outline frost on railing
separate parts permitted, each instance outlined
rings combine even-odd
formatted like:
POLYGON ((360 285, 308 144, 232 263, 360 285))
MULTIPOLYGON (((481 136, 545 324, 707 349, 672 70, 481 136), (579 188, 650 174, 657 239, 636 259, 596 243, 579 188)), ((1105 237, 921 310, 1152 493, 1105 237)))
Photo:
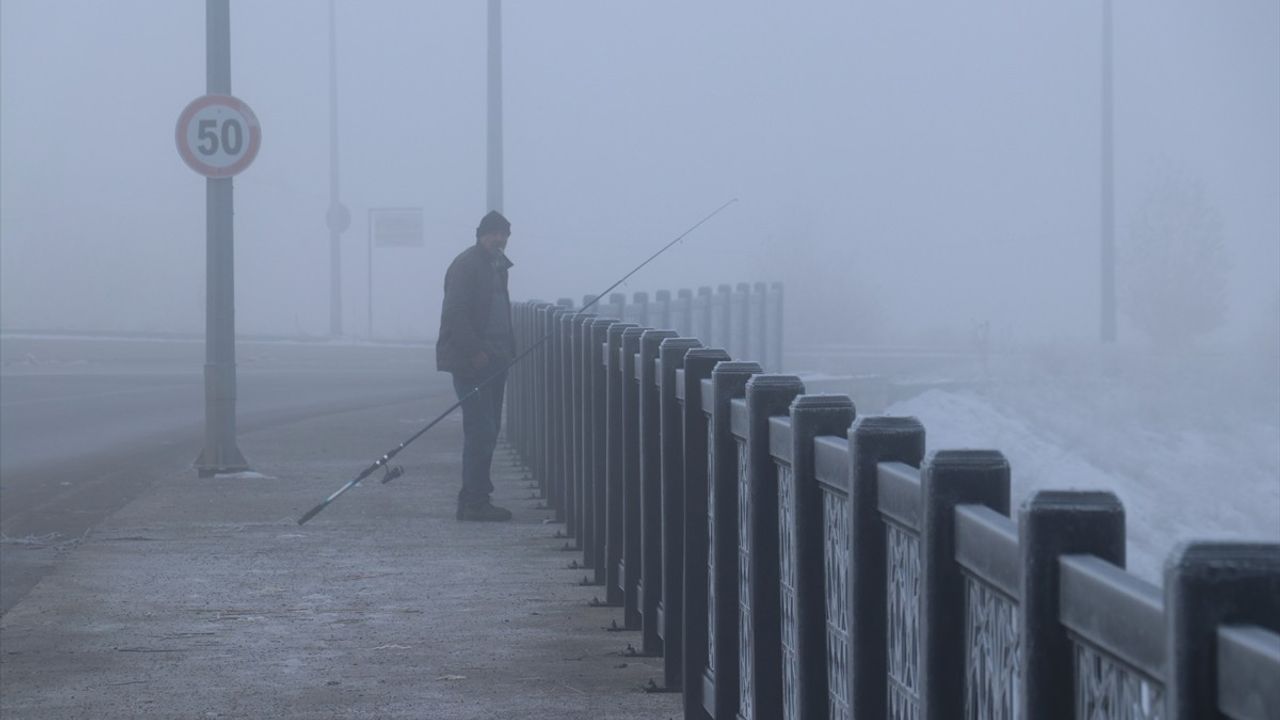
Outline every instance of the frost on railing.
POLYGON ((966 576, 966 635, 967 669, 965 686, 966 720, 1015 720, 1018 716, 1018 686, 1020 675, 1020 659, 1017 606, 1015 602, 986 583, 971 576, 966 576))
POLYGON ((715 519, 716 498, 715 494, 714 455, 711 449, 715 447, 712 423, 707 422, 708 467, 707 476, 707 572, 706 576, 707 590, 707 666, 714 676, 716 669, 716 606, 715 541, 716 534, 715 519))
POLYGON ((745 720, 754 720, 753 647, 751 633, 750 569, 752 548, 750 525, 750 514, 751 510, 747 447, 745 439, 735 438, 737 443, 738 517, 738 630, 739 652, 738 660, 739 670, 739 717, 745 720))
POLYGON ((796 545, 795 493, 793 472, 790 464, 779 462, 777 466, 777 479, 779 518, 779 561, 782 668, 782 686, 784 719, 791 720, 799 716, 798 660, 797 649, 798 628, 796 611, 797 599, 797 573, 795 553, 796 545))
POLYGON ((850 720, 850 689, 848 679, 850 656, 849 619, 850 613, 848 575, 850 552, 848 502, 846 498, 823 489, 824 571, 824 588, 826 600, 826 632, 829 720, 850 720))
POLYGON ((1163 716, 1164 699, 1162 686, 1114 657, 1077 638, 1074 643, 1076 664, 1076 717, 1080 720, 1160 720, 1163 716))
POLYGON ((913 720, 918 717, 919 693, 919 586, 920 578, 919 541, 913 534, 892 523, 887 523, 887 546, 888 578, 887 590, 888 642, 888 675, 889 717, 893 720, 913 720))

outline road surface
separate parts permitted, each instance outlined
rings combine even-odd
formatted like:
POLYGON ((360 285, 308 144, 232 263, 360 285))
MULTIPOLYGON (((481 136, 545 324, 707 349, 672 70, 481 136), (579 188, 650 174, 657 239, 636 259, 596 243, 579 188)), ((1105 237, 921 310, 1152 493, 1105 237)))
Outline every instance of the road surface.
MULTIPOLYGON (((197 483, 195 470, 184 471, 201 450, 203 427, 203 342, 16 336, 0 337, 0 577, 0 612, 7 612, 55 565, 58 553, 26 553, 29 548, 72 543, 159 479, 186 476, 197 483)), ((423 395, 434 366, 431 347, 242 342, 238 348, 239 431, 244 433, 352 409, 388 406, 423 395)), ((371 459, 404 438, 387 438, 387 447, 371 452, 371 459)))

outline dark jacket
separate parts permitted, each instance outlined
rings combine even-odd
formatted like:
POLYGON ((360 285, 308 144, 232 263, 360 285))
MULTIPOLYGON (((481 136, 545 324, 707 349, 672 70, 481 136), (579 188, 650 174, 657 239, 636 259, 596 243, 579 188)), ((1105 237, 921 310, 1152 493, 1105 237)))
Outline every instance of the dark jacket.
MULTIPOLYGON (((445 277, 440 329, 436 349, 438 371, 473 373, 472 358, 481 350, 494 354, 489 345, 492 341, 486 337, 494 299, 500 298, 509 305, 508 284, 508 269, 512 264, 503 255, 491 253, 477 243, 457 256, 448 269, 445 277)), ((514 337, 506 341, 510 353, 514 354, 514 337)))

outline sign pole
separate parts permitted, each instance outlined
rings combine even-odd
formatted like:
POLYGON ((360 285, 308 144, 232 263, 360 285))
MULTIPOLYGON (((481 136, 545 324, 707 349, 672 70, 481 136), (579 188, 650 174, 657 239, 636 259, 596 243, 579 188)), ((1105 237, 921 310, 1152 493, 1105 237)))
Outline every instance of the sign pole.
MULTIPOLYGON (((248 463, 236 445, 236 388, 234 288, 233 181, 231 177, 210 178, 206 179, 207 226, 206 287, 205 439, 205 446, 195 464, 200 477, 248 470, 248 463)), ((211 95, 231 95, 229 0, 206 0, 207 93, 211 95)))
POLYGON ((373 340, 373 227, 373 209, 367 210, 368 218, 368 238, 367 279, 367 291, 368 295, 367 304, 367 319, 368 339, 373 340))
POLYGON ((501 0, 488 0, 488 12, 487 97, 487 204, 489 210, 503 211, 503 154, 502 131, 502 53, 501 30, 501 0))

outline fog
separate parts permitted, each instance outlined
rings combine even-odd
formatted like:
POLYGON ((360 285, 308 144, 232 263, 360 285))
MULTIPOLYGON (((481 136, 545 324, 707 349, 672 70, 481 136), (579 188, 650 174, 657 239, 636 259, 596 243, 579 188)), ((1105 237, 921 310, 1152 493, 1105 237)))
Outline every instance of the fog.
MULTIPOLYGON (((1009 342, 1096 339, 1099 309, 1101 4, 761 2, 543 3, 504 4, 505 208, 512 223, 512 296, 552 298, 596 292, 729 197, 741 200, 628 283, 627 292, 752 280, 785 280, 792 340, 938 344, 984 323, 1009 342)), ((204 182, 177 157, 172 130, 180 109, 205 91, 204 3, 5 0, 0 11, 0 328, 6 331, 203 332, 205 233, 204 182)), ((1121 304, 1148 209, 1166 187, 1196 198, 1219 238, 1225 310, 1204 334, 1204 342, 1252 342, 1280 320, 1280 4, 1264 2, 1142 2, 1115 3, 1115 220, 1121 304)), ((368 207, 422 206, 427 246, 375 250, 375 335, 424 340, 435 335, 443 267, 469 243, 485 205, 485 7, 482 2, 337 1, 341 197, 355 220, 343 238, 344 333, 365 336, 368 207)), ((324 2, 232 3, 232 90, 255 110, 264 130, 258 160, 235 180, 237 326, 240 333, 319 337, 328 333, 328 20, 324 2)), ((1121 341, 1143 339, 1122 307, 1121 341)))

